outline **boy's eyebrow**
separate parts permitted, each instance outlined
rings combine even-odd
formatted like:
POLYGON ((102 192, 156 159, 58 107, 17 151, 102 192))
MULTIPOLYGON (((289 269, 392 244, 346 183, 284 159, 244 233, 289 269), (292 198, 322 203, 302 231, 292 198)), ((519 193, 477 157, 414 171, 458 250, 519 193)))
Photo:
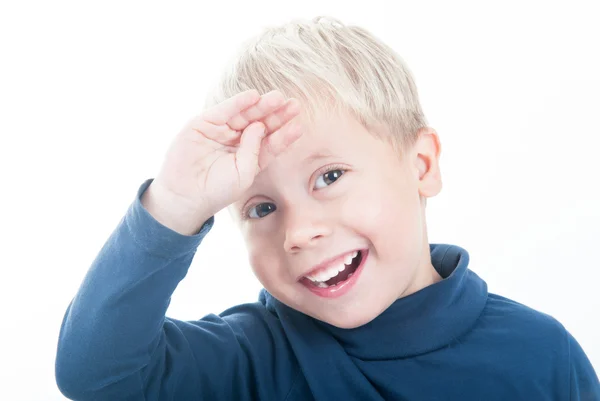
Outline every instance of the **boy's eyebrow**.
POLYGON ((326 158, 334 156, 333 154, 325 152, 316 152, 318 153, 314 153, 305 158, 304 162, 309 163, 319 159, 326 158))

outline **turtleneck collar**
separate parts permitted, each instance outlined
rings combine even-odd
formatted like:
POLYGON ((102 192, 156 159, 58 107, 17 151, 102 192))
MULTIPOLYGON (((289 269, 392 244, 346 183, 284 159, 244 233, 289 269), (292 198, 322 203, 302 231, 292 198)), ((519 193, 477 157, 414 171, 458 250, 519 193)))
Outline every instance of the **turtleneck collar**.
POLYGON ((431 263, 443 279, 410 295, 397 300, 381 314, 369 323, 354 329, 341 329, 303 314, 283 304, 265 290, 261 290, 260 301, 270 310, 278 315, 285 327, 319 328, 333 336, 349 355, 364 360, 383 360, 403 358, 429 352, 447 345, 467 332, 472 328, 485 306, 488 296, 486 283, 468 268, 469 256, 466 250, 455 245, 439 244, 430 244, 431 263))

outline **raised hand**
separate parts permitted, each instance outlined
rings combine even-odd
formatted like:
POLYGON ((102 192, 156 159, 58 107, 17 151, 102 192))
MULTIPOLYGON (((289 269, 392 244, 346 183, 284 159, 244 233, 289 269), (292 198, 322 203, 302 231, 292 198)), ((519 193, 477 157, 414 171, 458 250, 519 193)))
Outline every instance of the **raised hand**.
POLYGON ((191 120, 175 137, 166 154, 158 175, 144 194, 141 202, 159 222, 183 234, 194 234, 206 219, 237 200, 252 183, 256 175, 301 135, 300 125, 292 119, 300 113, 300 103, 294 99, 286 100, 280 92, 273 91, 261 96, 254 89, 236 95, 209 109, 191 120))

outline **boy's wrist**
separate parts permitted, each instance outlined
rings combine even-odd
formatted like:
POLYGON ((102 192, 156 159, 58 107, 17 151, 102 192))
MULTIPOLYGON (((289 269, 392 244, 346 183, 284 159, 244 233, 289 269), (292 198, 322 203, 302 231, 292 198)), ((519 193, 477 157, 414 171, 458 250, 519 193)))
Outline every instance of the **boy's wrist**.
POLYGON ((185 205, 173 195, 161 189, 161 187, 152 182, 143 194, 140 200, 142 205, 154 219, 166 227, 180 234, 189 236, 197 234, 203 225, 211 216, 206 216, 201 212, 197 210, 191 210, 188 205, 185 205))

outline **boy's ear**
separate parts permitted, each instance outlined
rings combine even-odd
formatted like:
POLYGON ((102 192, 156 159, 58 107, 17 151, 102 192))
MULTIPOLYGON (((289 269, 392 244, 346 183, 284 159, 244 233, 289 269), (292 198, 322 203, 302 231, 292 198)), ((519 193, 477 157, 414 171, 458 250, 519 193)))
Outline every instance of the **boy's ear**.
POLYGON ((435 130, 429 127, 424 127, 419 130, 418 134, 418 138, 413 148, 414 161, 418 178, 418 183, 419 193, 422 197, 427 198, 435 196, 441 191, 442 183, 439 162, 441 151, 441 146, 439 138, 435 130))

